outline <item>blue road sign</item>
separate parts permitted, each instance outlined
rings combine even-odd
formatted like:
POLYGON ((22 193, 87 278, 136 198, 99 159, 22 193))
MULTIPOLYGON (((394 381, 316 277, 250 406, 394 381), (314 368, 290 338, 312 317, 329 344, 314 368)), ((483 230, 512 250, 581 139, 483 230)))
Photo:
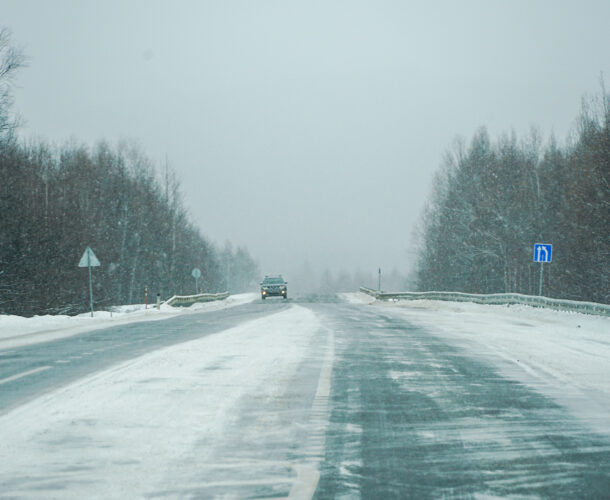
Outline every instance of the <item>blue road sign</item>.
POLYGON ((534 250, 533 261, 536 262, 547 263, 551 262, 552 258, 552 244, 544 244, 536 243, 534 246, 534 250))

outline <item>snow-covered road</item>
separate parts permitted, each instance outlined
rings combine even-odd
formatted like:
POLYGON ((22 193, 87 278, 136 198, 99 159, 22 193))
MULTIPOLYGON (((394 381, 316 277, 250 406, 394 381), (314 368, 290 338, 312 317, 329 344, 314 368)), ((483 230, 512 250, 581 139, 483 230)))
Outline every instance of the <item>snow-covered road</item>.
POLYGON ((610 330, 610 318, 534 308, 525 306, 500 306, 421 300, 423 301, 377 303, 376 306, 411 323, 426 329, 436 336, 468 353, 473 357, 493 364, 505 377, 514 379, 555 400, 596 431, 610 436, 610 330))
POLYGON ((349 304, 272 301, 244 303, 228 309, 183 315, 175 319, 95 331, 53 341, 0 350, 0 498, 220 498, 275 497, 303 498, 498 497, 521 495, 564 497, 599 495, 610 490, 610 432, 603 411, 609 407, 610 354, 607 319, 531 309, 433 303, 367 304, 367 298, 352 294, 349 304))
POLYGON ((203 338, 174 345, 120 364, 35 399, 0 418, 2 478, 0 496, 83 498, 132 498, 158 496, 174 498, 215 496, 228 487, 235 494, 255 490, 269 496, 278 492, 303 491, 313 493, 317 479, 315 463, 322 457, 324 428, 312 424, 324 424, 329 382, 333 343, 313 312, 298 306, 293 307, 203 338), (311 369, 314 377, 306 376, 311 369))
POLYGON ((204 303, 198 303, 188 308, 178 307, 173 307, 162 304, 159 309, 152 305, 146 307, 142 304, 117 307, 114 311, 96 311, 92 318, 88 312, 76 316, 58 315, 37 316, 28 318, 11 315, 0 315, 0 350, 7 349, 65 338, 94 330, 128 324, 172 319, 183 315, 204 312, 211 312, 238 306, 252 301, 258 298, 258 294, 253 293, 230 295, 226 300, 204 303))

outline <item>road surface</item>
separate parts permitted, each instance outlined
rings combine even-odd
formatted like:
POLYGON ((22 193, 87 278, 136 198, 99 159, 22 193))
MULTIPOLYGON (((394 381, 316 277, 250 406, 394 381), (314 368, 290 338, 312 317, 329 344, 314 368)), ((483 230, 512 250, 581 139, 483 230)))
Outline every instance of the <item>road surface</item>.
POLYGON ((480 498, 513 497, 554 498, 608 498, 610 490, 610 442, 608 436, 595 433, 554 400, 501 373, 493 365, 388 309, 333 301, 283 300, 277 299, 162 321, 138 323, 85 333, 65 339, 0 351, 0 498, 480 498))

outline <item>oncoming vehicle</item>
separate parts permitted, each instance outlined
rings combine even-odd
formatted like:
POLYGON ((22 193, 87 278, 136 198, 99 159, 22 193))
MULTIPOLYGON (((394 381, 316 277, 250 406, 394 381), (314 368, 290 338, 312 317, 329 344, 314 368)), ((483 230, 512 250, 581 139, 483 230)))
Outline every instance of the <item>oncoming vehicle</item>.
POLYGON ((264 301, 268 296, 280 296, 287 300, 287 282, 285 282, 282 276, 278 275, 279 276, 265 276, 264 280, 260 283, 261 289, 261 297, 264 301))

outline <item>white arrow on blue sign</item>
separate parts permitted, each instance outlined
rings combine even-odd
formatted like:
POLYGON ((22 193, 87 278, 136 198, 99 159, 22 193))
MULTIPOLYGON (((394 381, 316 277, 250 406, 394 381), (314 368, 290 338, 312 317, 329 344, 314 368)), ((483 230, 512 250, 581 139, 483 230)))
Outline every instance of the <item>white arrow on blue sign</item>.
POLYGON ((552 244, 548 244, 536 243, 534 246, 534 250, 533 261, 536 262, 546 263, 550 263, 552 259, 552 244))

